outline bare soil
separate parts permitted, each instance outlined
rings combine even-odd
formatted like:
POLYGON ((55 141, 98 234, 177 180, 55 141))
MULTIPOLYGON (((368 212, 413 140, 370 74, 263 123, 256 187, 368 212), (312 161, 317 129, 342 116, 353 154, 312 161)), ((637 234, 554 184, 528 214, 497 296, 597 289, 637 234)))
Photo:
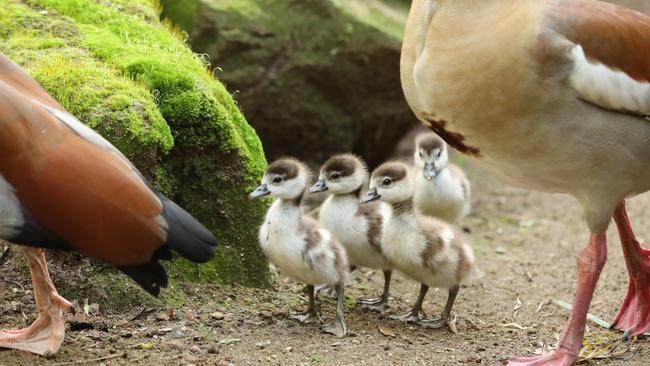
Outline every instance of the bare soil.
MULTIPOLYGON (((388 320, 385 315, 408 311, 418 292, 418 285, 397 274, 393 280, 391 305, 384 315, 364 311, 354 305, 357 297, 379 294, 383 282, 379 271, 357 270, 347 288, 346 318, 350 335, 342 340, 320 332, 317 324, 300 325, 287 318, 289 312, 303 309, 307 300, 300 285, 278 274, 272 289, 263 290, 215 285, 187 285, 188 301, 184 306, 171 309, 134 309, 127 313, 109 312, 102 304, 90 310, 89 319, 82 322, 70 315, 67 334, 60 352, 53 358, 47 359, 16 351, 0 351, 0 365, 65 365, 70 364, 115 365, 321 365, 407 365, 502 364, 512 356, 532 355, 555 345, 569 313, 553 300, 572 302, 576 278, 576 256, 589 238, 579 205, 567 196, 528 192, 506 186, 478 173, 473 173, 475 211, 460 224, 468 229, 467 238, 471 240, 484 276, 462 289, 454 309, 457 334, 448 329, 429 330, 388 320)), ((609 233, 609 261, 601 277, 591 309, 592 314, 608 322, 613 319, 627 288, 627 275, 616 231, 613 225, 609 233)), ((6 262, 0 268, 0 322, 3 327, 25 327, 35 318, 30 279, 25 274, 8 271, 6 262)), ((650 365, 650 340, 640 339, 636 342, 619 345, 620 357, 588 362, 601 365, 650 365)), ((639 238, 650 238, 650 194, 634 198, 628 205, 639 238)), ((444 304, 446 292, 433 290, 427 297, 424 309, 428 315, 436 315, 444 304)), ((590 343, 602 338, 617 340, 621 333, 612 333, 590 321, 587 330, 590 343)), ((335 301, 327 296, 320 296, 320 306, 326 321, 333 318, 335 301)), ((19 256, 11 256, 9 260, 21 260, 19 256)))

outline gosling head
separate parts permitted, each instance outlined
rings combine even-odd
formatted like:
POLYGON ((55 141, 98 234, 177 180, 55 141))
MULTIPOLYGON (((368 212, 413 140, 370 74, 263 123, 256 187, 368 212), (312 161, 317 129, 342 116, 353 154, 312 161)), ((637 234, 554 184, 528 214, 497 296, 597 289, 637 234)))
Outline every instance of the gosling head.
POLYGON ((414 193, 414 183, 411 178, 409 168, 406 164, 399 162, 390 162, 382 164, 371 174, 369 190, 364 196, 362 201, 367 203, 378 199, 391 204, 396 204, 411 200, 414 193))
POLYGON ((256 198, 269 195, 284 200, 292 200, 300 198, 303 194, 309 180, 309 169, 301 162, 291 158, 285 158, 276 161, 269 165, 267 169, 260 185, 248 196, 251 198, 256 198))
POLYGON ((357 156, 350 154, 345 154, 332 157, 322 166, 319 175, 319 179, 316 184, 309 188, 309 192, 313 193, 327 191, 337 195, 343 195, 352 193, 360 190, 367 180, 368 174, 365 163, 357 156))
POLYGON ((417 168, 422 171, 424 177, 428 180, 434 179, 439 173, 443 169, 447 166, 448 160, 448 151, 446 143, 437 135, 433 133, 426 133, 418 136, 415 141, 414 161, 417 168))

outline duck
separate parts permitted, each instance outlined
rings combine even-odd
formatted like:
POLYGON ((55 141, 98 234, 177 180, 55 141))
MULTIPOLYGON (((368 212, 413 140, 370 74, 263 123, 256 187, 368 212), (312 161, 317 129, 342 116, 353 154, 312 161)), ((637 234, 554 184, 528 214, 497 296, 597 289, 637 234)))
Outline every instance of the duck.
POLYGON ((259 240, 262 250, 268 259, 273 264, 283 273, 293 279, 307 284, 308 308, 306 312, 292 315, 292 318, 302 323, 306 323, 319 320, 320 316, 316 310, 314 286, 323 284, 333 286, 337 295, 337 307, 335 321, 322 327, 323 331, 342 338, 348 333, 344 319, 344 305, 345 301, 344 284, 348 274, 348 259, 345 249, 330 231, 320 226, 316 220, 304 213, 301 204, 311 175, 306 165, 298 160, 291 158, 283 158, 270 163, 259 186, 249 196, 253 199, 271 195, 275 200, 268 210, 264 221, 259 230, 259 240))
POLYGON ((456 165, 449 163, 448 147, 444 140, 433 132, 418 135, 415 140, 415 148, 413 160, 417 173, 415 177, 415 188, 414 201, 415 205, 423 214, 439 218, 452 224, 466 215, 471 211, 471 185, 463 171, 456 165))
POLYGON ((548 354, 510 359, 510 365, 572 365, 577 361, 583 342, 586 319, 598 280, 607 259, 607 228, 613 220, 617 227, 629 277, 628 290, 611 327, 622 332, 625 339, 650 331, 650 250, 642 245, 635 235, 626 210, 626 200, 650 190, 650 121, 650 17, 626 8, 596 0, 438 0, 413 0, 407 22, 400 64, 402 87, 409 105, 418 119, 473 162, 507 183, 525 189, 571 195, 582 207, 590 240, 578 256, 577 288, 569 320, 556 349, 548 354))
POLYGON ((380 200, 386 203, 384 214, 387 218, 382 230, 381 244, 383 252, 397 270, 421 284, 418 297, 411 310, 404 314, 389 316, 390 319, 417 323, 423 327, 437 329, 447 325, 452 308, 461 286, 475 278, 478 273, 472 248, 449 223, 432 217, 420 214, 414 206, 413 197, 415 190, 413 171, 409 165, 396 161, 382 164, 373 171, 370 181, 369 189, 362 199, 364 203, 380 200), (448 290, 447 301, 439 317, 424 320, 420 314, 425 297, 430 287, 448 290))
POLYGON ((49 274, 44 249, 57 249, 74 251, 114 266, 155 297, 168 282, 167 272, 159 260, 171 260, 173 251, 194 262, 205 263, 213 257, 217 242, 212 233, 186 211, 150 186, 139 172, 124 155, 105 139, 70 114, 15 62, 0 54, 0 147, 0 239, 21 246, 29 264, 38 316, 31 326, 18 330, 0 330, 0 348, 16 349, 51 357, 60 349, 65 333, 65 324, 62 313, 71 310, 73 305, 58 293, 49 274))
POLYGON ((360 204, 362 190, 367 183, 369 174, 365 162, 358 156, 351 154, 334 155, 322 165, 317 182, 308 189, 310 193, 326 192, 331 195, 323 202, 318 215, 321 226, 328 230, 336 237, 346 250, 351 268, 363 267, 382 270, 384 277, 384 287, 381 297, 374 299, 358 299, 357 303, 370 310, 383 311, 389 302, 389 291, 392 272, 390 263, 382 251, 381 244, 381 233, 384 219, 381 215, 381 202, 375 202, 367 204, 360 204))

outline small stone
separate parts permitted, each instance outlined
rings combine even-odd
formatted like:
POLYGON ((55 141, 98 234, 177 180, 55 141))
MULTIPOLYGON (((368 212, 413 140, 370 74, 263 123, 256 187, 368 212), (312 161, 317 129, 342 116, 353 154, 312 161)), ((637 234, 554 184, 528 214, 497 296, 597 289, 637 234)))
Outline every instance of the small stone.
POLYGON ((284 351, 287 353, 289 353, 293 351, 293 347, 289 346, 287 347, 286 347, 284 351))
POLYGON ((200 347, 196 346, 198 345, 193 345, 195 346, 190 347, 190 352, 197 354, 198 354, 202 353, 200 347))
POLYGON ((268 341, 263 341, 255 343, 255 346, 259 349, 263 349, 267 347, 267 346, 271 344, 271 341, 267 340, 268 341))
POLYGON ((240 343, 241 341, 241 339, 235 338, 227 338, 220 341, 220 344, 227 345, 235 344, 236 343, 240 343))
POLYGON ((278 318, 284 317, 287 314, 285 310, 284 310, 277 309, 272 312, 273 317, 278 318))
POLYGON ((225 317, 224 313, 223 313, 219 311, 216 311, 212 313, 211 312, 210 316, 212 319, 217 320, 223 320, 225 317))

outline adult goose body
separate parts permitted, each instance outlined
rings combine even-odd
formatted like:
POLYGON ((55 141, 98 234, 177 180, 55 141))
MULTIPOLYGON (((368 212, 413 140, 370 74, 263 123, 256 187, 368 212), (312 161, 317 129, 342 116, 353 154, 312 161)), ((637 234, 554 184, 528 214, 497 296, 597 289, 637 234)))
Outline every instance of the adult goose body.
POLYGON ((650 189, 650 122, 645 118, 650 112, 650 18, 637 12, 594 0, 413 0, 406 29, 401 64, 401 79, 408 102, 418 118, 452 146, 507 182, 527 189, 571 194, 583 206, 590 235, 588 246, 580 255, 577 292, 568 326, 556 351, 549 355, 511 360, 515 365, 569 365, 575 362, 581 347, 586 316, 600 272, 606 260, 606 230, 613 216, 619 231, 630 278, 628 293, 612 326, 623 331, 626 337, 650 331, 650 251, 643 249, 634 236, 625 209, 625 199, 650 189))

